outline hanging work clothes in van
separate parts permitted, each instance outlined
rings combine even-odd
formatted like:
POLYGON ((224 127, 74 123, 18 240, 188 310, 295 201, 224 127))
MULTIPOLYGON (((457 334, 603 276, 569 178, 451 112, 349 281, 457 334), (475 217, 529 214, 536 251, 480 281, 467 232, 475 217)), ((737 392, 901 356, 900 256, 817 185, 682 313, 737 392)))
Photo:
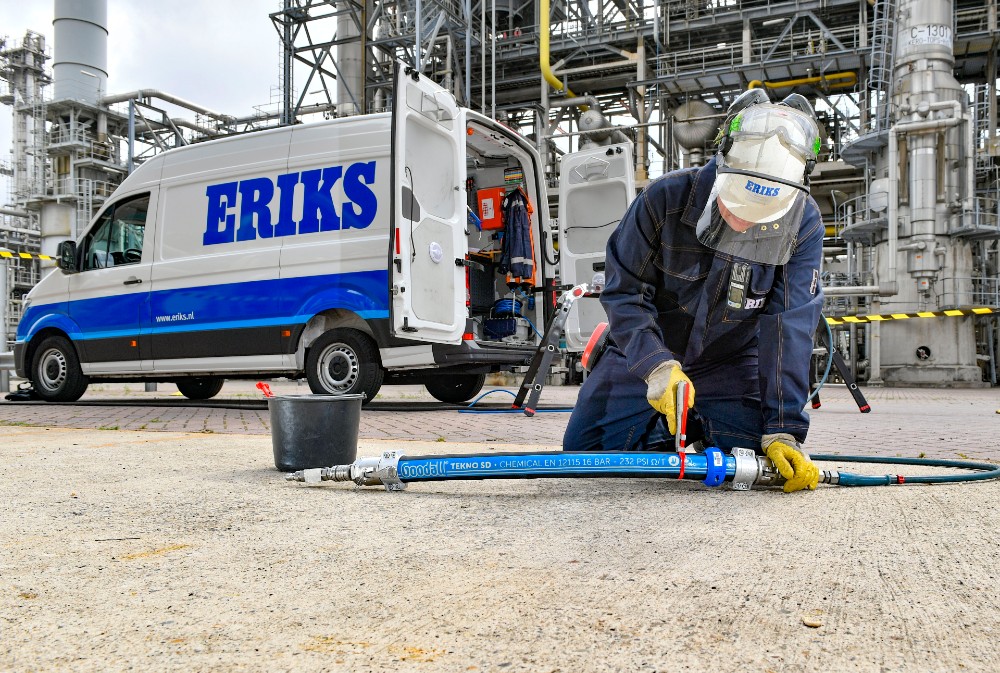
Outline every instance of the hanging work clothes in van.
POLYGON ((502 250, 499 267, 500 273, 507 273, 507 283, 512 286, 518 284, 533 286, 535 273, 534 250, 530 219, 530 215, 533 209, 523 189, 519 187, 506 195, 502 203, 504 230, 502 250))

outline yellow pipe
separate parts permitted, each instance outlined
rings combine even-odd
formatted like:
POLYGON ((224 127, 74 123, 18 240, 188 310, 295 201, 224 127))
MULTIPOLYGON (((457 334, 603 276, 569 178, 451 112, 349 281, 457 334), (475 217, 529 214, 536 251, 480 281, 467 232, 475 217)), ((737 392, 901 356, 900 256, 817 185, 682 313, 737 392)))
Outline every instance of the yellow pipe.
MULTIPOLYGON (((550 10, 550 0, 540 0, 539 8, 540 22, 539 30, 540 36, 540 68, 545 80, 556 90, 565 90, 567 98, 577 96, 569 87, 564 85, 552 71, 550 61, 550 24, 549 20, 550 10)), ((589 110, 589 106, 583 105, 578 107, 583 111, 589 110)))
POLYGON ((848 81, 831 84, 829 88, 845 88, 855 86, 858 82, 856 73, 849 71, 846 72, 836 73, 820 76, 805 78, 786 80, 775 82, 764 82, 760 80, 753 80, 749 82, 748 89, 763 87, 774 89, 792 87, 805 84, 813 84, 833 80, 846 80, 848 81))

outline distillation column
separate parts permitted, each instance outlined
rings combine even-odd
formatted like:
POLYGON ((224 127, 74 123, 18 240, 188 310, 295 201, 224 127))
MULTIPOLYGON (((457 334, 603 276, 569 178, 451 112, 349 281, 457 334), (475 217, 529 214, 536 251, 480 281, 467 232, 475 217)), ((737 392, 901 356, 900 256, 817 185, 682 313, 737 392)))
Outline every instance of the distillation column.
MULTIPOLYGON (((878 279, 895 283, 898 293, 883 304, 883 310, 905 312, 967 306, 972 302, 973 261, 970 243, 950 233, 959 230, 971 207, 973 190, 971 128, 967 96, 953 75, 953 0, 899 0, 892 103, 895 113, 887 153, 880 156, 879 174, 888 174, 890 185, 889 226, 897 228, 876 249, 878 279)), ((887 384, 974 385, 982 379, 977 363, 974 330, 971 317, 897 321, 882 327, 879 350, 882 378, 887 384)))
POLYGON ((371 15, 372 0, 361 0, 357 3, 348 3, 350 11, 343 8, 337 18, 337 55, 336 66, 338 70, 336 107, 338 116, 350 116, 366 113, 365 86, 365 69, 364 65, 365 39, 355 20, 355 10, 359 15, 358 19, 363 22, 371 15))
POLYGON ((41 202, 41 252, 54 257, 59 242, 77 236, 90 219, 90 185, 99 176, 98 172, 76 170, 75 157, 92 137, 103 132, 106 119, 98 109, 100 98, 107 93, 107 0, 54 0, 54 17, 53 100, 50 104, 49 117, 53 124, 47 149, 53 166, 52 189, 56 198, 41 202))

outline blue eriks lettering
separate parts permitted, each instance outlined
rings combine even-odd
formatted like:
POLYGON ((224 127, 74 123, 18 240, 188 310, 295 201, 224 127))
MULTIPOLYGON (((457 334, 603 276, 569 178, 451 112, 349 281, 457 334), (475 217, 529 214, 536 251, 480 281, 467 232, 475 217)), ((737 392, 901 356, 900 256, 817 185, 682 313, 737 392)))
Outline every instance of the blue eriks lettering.
POLYGON ((240 223, 236 237, 236 241, 254 240, 258 235, 262 238, 272 238, 274 233, 274 227, 271 223, 271 215, 269 204, 274 192, 274 184, 267 178, 257 178, 249 180, 244 180, 239 183, 239 189, 241 201, 240 214, 240 223))
POLYGON ((235 215, 227 212, 236 205, 237 185, 236 181, 207 186, 205 194, 208 198, 207 221, 206 228, 203 238, 203 245, 208 245, 233 242, 235 238, 235 215))
POLYGON ((361 229, 368 227, 373 222, 377 206, 377 200, 374 193, 367 185, 374 185, 375 177, 375 161, 364 163, 357 163, 348 167, 344 176, 344 193, 349 200, 343 204, 343 226, 346 230, 350 228, 361 229))
POLYGON ((333 202, 331 190, 341 177, 342 167, 336 166, 323 169, 310 170, 302 172, 300 177, 305 189, 305 198, 303 208, 303 217, 298 226, 298 233, 302 234, 336 230, 340 230, 340 221, 333 202))
POLYGON ((264 177, 207 185, 205 193, 207 198, 206 225, 202 244, 209 245, 348 229, 364 229, 373 223, 378 209, 378 201, 374 191, 376 162, 370 161, 279 175, 275 178, 264 177), (296 186, 303 184, 302 217, 296 222, 293 213, 296 186), (345 199, 341 204, 334 204, 333 190, 340 181, 345 199), (276 214, 271 208, 276 200, 276 214))
POLYGON ((295 185, 299 182, 299 173, 278 175, 277 183, 280 194, 278 219, 274 232, 275 237, 292 236, 296 234, 296 223, 292 214, 295 185))
POLYGON ((775 197, 779 195, 780 189, 779 187, 766 187, 751 180, 748 180, 746 184, 745 189, 755 194, 771 197, 775 197))

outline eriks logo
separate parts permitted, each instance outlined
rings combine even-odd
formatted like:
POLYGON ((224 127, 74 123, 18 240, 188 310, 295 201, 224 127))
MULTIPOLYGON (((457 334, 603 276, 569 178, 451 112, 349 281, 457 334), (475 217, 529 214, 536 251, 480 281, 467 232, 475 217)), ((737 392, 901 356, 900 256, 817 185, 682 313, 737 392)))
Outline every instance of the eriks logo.
POLYGON ((364 229, 373 222, 378 206, 376 197, 370 186, 375 183, 375 161, 343 165, 280 175, 275 180, 265 177, 209 185, 206 189, 207 203, 206 229, 203 236, 203 245, 209 245, 347 229, 364 229), (303 186, 302 217, 296 222, 293 216, 293 202, 296 186, 300 182, 303 186), (342 191, 347 199, 338 207, 334 204, 332 189, 342 180, 342 191), (273 220, 270 205, 275 196, 275 181, 277 185, 277 219, 273 220), (239 194, 239 213, 237 221, 237 194, 239 194))
POLYGON ((780 189, 779 187, 766 187, 748 179, 745 188, 747 191, 764 196, 773 197, 778 196, 780 189))

